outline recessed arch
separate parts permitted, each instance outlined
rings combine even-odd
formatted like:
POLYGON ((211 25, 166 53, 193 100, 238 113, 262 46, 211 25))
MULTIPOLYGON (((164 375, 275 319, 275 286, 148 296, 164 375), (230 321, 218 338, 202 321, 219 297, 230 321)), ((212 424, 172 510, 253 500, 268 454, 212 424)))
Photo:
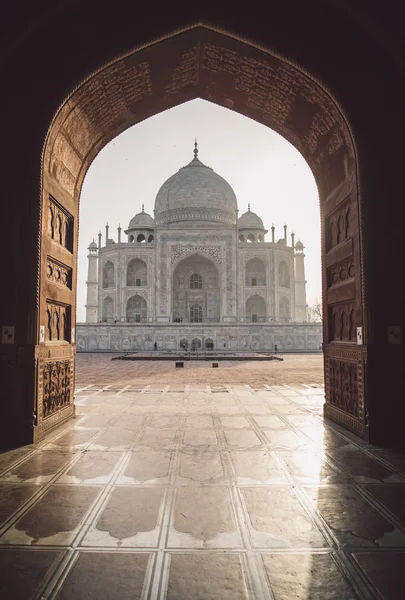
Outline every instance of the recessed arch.
POLYGON ((249 287, 264 286, 266 285, 266 266, 265 262, 262 258, 254 257, 246 262, 245 269, 245 286, 249 287))
POLYGON ((172 282, 172 314, 173 322, 198 322, 207 321, 218 322, 220 318, 221 291, 220 286, 220 272, 214 260, 210 257, 201 253, 193 252, 176 263, 173 269, 172 282), (195 304, 201 308, 190 309, 195 304))
POLYGON ((105 322, 111 322, 113 321, 114 311, 114 304, 113 299, 109 296, 105 296, 107 297, 103 298, 102 305, 102 321, 105 322))
MULTIPOLYGON (((268 49, 261 48, 230 33, 216 31, 211 27, 199 25, 129 53, 112 62, 88 78, 65 100, 50 126, 44 147, 42 169, 42 214, 47 215, 53 196, 68 211, 75 223, 76 235, 80 192, 87 169, 98 152, 119 133, 154 114, 197 97, 224 105, 273 129, 295 146, 307 161, 316 179, 320 197, 322 232, 322 250, 324 257, 332 240, 332 222, 339 223, 339 210, 345 215, 351 207, 351 250, 355 263, 355 293, 351 308, 356 326, 368 327, 364 317, 365 298, 362 257, 363 232, 361 228, 362 211, 357 173, 357 155, 351 128, 338 102, 315 78, 268 49), (99 89, 103 89, 103 103, 98 102, 99 89), (159 75, 165 69, 165 85, 159 75), (249 76, 244 72, 248 62, 249 76), (119 102, 115 93, 120 89, 119 102)), ((347 404, 336 389, 330 396, 327 378, 325 413, 362 434, 366 431, 364 416, 364 389, 358 388, 354 412, 340 416, 347 404)), ((324 345, 326 369, 334 369, 336 360, 345 361, 344 343, 336 349, 328 332, 329 304, 337 304, 337 292, 333 290, 324 295, 325 310, 324 345)), ((362 370, 364 348, 356 348, 352 341, 346 341, 362 370)), ((323 280, 327 281, 326 270, 338 259, 330 254, 327 265, 323 260, 323 280)), ((38 324, 45 319, 44 302, 38 302, 38 324)), ((76 242, 71 256, 74 265, 77 249, 76 242)), ((75 293, 73 289, 71 300, 74 313, 75 293)), ((40 261, 47 259, 44 253, 40 261)))
POLYGON ((258 294, 254 294, 247 299, 246 304, 245 310, 246 316, 247 321, 255 323, 260 322, 265 322, 267 314, 266 301, 264 297, 258 294))
POLYGON ((286 260, 281 260, 278 266, 278 283, 279 287, 288 288, 290 288, 290 270, 286 260))
POLYGON ((279 300, 279 316, 280 320, 285 321, 289 321, 291 317, 291 313, 290 302, 289 298, 285 296, 282 296, 279 300))
POLYGON ((103 288, 110 288, 114 287, 115 283, 115 269, 114 264, 111 260, 107 260, 104 265, 102 274, 103 280, 103 288))
POLYGON ((126 316, 127 322, 134 323, 141 323, 146 322, 147 316, 147 304, 146 300, 141 295, 135 294, 128 299, 126 306, 126 316))
POLYGON ((147 265, 145 261, 139 258, 134 258, 129 261, 127 266, 126 277, 126 285, 131 287, 134 286, 138 287, 141 286, 148 286, 147 265))

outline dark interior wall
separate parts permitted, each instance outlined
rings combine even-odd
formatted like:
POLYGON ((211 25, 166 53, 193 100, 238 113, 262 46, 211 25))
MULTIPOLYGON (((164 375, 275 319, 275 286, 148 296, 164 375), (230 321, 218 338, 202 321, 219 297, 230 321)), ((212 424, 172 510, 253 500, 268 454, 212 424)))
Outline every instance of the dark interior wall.
POLYGON ((225 5, 213 8, 207 3, 192 3, 166 14, 144 5, 142 12, 135 2, 121 0, 105 5, 91 1, 82 2, 36 3, 36 16, 33 8, 11 13, 0 56, 2 133, 1 248, 3 259, 2 279, 4 292, 0 295, 2 324, 16 324, 16 345, 2 348, 2 382, 1 397, 6 433, 10 434, 14 423, 16 440, 23 420, 31 419, 33 352, 36 336, 36 301, 40 286, 35 269, 39 212, 41 153, 46 134, 53 116, 64 99, 81 80, 119 54, 202 19, 208 23, 246 37, 292 60, 318 78, 341 103, 352 125, 359 154, 359 170, 367 244, 364 248, 366 301, 369 338, 367 396, 376 416, 377 438, 384 442, 385 433, 400 439, 405 427, 401 396, 402 345, 388 345, 388 325, 403 325, 404 300, 401 281, 402 224, 399 217, 403 194, 403 179, 404 87, 396 16, 393 12, 379 24, 377 10, 372 3, 366 22, 361 19, 362 3, 356 4, 357 14, 347 8, 347 3, 318 1, 279 3, 267 8, 268 16, 256 8, 250 12, 225 5), (11 401, 18 395, 22 402, 11 401))

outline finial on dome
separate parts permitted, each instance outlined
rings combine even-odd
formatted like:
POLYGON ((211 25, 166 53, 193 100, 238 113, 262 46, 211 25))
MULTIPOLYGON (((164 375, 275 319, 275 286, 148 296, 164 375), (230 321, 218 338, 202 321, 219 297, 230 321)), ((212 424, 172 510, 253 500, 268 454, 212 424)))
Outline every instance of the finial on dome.
POLYGON ((198 149, 197 138, 195 138, 194 149, 194 158, 197 159, 198 155, 198 149))
POLYGON ((142 213, 144 213, 144 203, 142 203, 142 213))
POLYGON ((250 203, 248 203, 248 211, 250 211, 250 203))

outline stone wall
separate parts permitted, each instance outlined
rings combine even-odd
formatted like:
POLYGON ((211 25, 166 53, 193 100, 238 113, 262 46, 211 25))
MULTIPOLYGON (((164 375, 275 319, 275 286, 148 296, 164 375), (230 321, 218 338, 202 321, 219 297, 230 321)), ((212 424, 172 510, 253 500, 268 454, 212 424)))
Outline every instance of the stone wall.
POLYGON ((203 348, 207 339, 213 340, 215 350, 273 350, 276 344, 279 352, 306 352, 319 351, 322 343, 322 325, 317 323, 299 324, 234 324, 196 325, 161 324, 139 325, 124 323, 110 324, 77 324, 77 352, 129 351, 152 351, 156 341, 159 350, 173 350, 180 349, 180 340, 187 340, 190 347, 193 340, 200 340, 203 348))

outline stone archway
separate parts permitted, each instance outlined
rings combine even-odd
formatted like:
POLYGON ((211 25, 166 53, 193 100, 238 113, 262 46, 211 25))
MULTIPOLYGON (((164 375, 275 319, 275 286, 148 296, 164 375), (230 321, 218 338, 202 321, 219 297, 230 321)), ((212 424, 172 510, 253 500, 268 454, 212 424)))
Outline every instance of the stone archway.
MULTIPOLYGON (((365 437, 368 431, 364 408, 364 365, 367 354, 367 325, 364 319, 365 300, 362 255, 363 232, 361 228, 362 207, 360 203, 356 149, 350 127, 337 102, 317 82, 295 66, 268 51, 262 50, 229 34, 220 33, 206 26, 197 26, 128 54, 105 67, 89 78, 67 98, 55 117, 47 135, 43 159, 42 200, 42 244, 38 267, 41 280, 41 292, 37 308, 39 372, 43 372, 49 362, 60 360, 62 349, 55 346, 50 349, 39 340, 40 325, 44 322, 46 301, 50 284, 46 278, 46 264, 60 256, 60 241, 54 239, 54 228, 49 226, 49 211, 63 215, 74 231, 74 241, 71 250, 63 253, 65 268, 76 278, 76 262, 79 200, 82 183, 90 163, 101 149, 119 133, 153 114, 197 97, 221 104, 274 129, 294 145, 306 159, 316 179, 320 197, 322 232, 326 414, 365 437), (347 311, 352 315, 351 331, 362 327, 363 341, 359 346, 345 337, 345 343, 336 344, 331 315, 342 304, 342 284, 347 311), (331 284, 330 272, 342 263, 353 264, 352 277, 337 287, 331 284), (345 385, 357 398, 349 405, 343 397, 345 385), (343 383, 335 373, 341 373, 344 364, 351 377, 343 383), (334 229, 340 228, 340 236, 324 235, 334 229), (160 77, 161 69, 165 69, 165 78, 160 77)), ((38 416, 33 436, 39 438, 49 429, 74 413, 72 392, 70 404, 54 415, 43 416, 43 392, 40 375, 38 382, 35 411, 38 416)), ((75 286, 70 290, 54 290, 55 301, 61 301, 68 307, 75 322, 75 286)), ((74 370, 74 338, 71 334, 69 350, 63 346, 63 356, 74 370)), ((161 288, 162 301, 167 301, 167 291, 161 288)), ((167 266, 162 261, 162 274, 167 274, 167 266)))
POLYGON ((173 271, 172 284, 172 318, 174 322, 188 322, 192 323, 211 322, 219 322, 221 317, 220 308, 222 292, 220 274, 217 267, 212 259, 197 253, 193 253, 177 262, 173 271))

